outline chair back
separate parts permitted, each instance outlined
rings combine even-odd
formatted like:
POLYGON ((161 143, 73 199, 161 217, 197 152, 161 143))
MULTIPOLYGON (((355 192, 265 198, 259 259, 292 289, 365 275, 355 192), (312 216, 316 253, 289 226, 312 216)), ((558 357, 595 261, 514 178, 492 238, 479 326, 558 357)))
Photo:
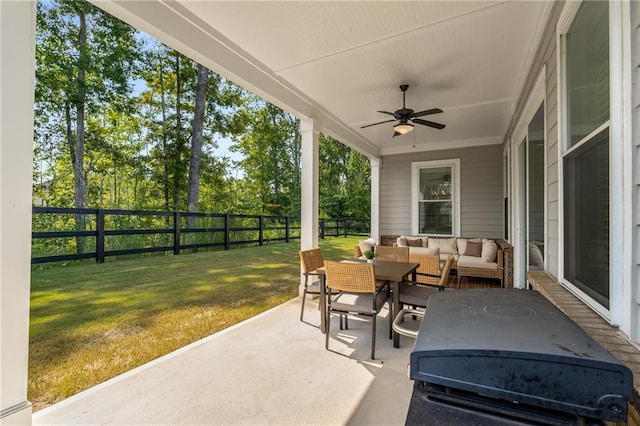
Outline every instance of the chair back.
POLYGON ((448 282, 449 275, 454 259, 452 255, 450 254, 447 259, 444 266, 440 277, 439 286, 445 287, 448 282))
POLYGON ((304 273, 307 274, 317 270, 319 268, 324 266, 324 262, 320 248, 311 249, 300 251, 300 257, 303 270, 304 273))
POLYGON ((384 261, 409 262, 409 247, 402 247, 380 246, 376 246, 375 252, 376 254, 376 259, 384 261))
POLYGON ((354 293, 374 293, 376 290, 376 286, 374 265, 367 263, 347 263, 332 261, 324 261, 327 286, 331 289, 354 293))
POLYGON ((439 255, 410 254, 409 261, 415 263, 419 263, 420 265, 416 271, 417 272, 416 279, 418 283, 433 284, 438 284, 440 280, 440 259, 439 255))

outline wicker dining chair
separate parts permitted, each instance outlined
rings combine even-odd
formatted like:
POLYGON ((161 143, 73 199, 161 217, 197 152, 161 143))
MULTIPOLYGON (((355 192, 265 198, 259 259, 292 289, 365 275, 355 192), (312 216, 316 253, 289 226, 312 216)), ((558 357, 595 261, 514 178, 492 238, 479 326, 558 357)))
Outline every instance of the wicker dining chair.
POLYGON ((416 271, 416 281, 425 284, 438 284, 442 275, 441 266, 441 260, 439 255, 409 254, 409 261, 415 263, 419 263, 420 265, 416 271))
MULTIPOLYGON (((371 340, 371 359, 375 359, 376 323, 376 319, 385 303, 389 303, 389 309, 391 313, 389 283, 379 288, 376 285, 374 264, 364 263, 346 263, 331 261, 325 261, 326 282, 330 290, 340 291, 339 293, 330 297, 327 306, 327 317, 325 343, 325 348, 329 349, 330 322, 332 312, 342 314, 357 314, 372 317, 371 340)), ((389 329, 391 332, 391 316, 389 316, 389 329)))
POLYGON ((302 304, 300 316, 300 321, 303 321, 303 316, 304 312, 306 295, 309 294, 320 295, 322 282, 318 273, 317 269, 324 266, 324 260, 320 248, 316 248, 312 249, 300 251, 300 258, 305 279, 302 300, 302 304), (309 282, 310 277, 315 277, 319 279, 309 282))
POLYGON ((377 261, 378 260, 388 261, 403 262, 409 262, 409 247, 402 247, 380 246, 376 246, 375 251, 377 261))
POLYGON ((426 308, 430 296, 436 292, 444 290, 449 278, 449 274, 454 260, 453 256, 449 255, 441 272, 438 277, 438 284, 430 284, 417 281, 407 281, 399 283, 399 291, 398 298, 400 305, 411 305, 412 309, 403 309, 398 312, 393 322, 393 330, 405 336, 415 337, 417 333, 415 330, 408 329, 402 325, 406 315, 412 315, 415 317, 423 317, 423 311, 415 308, 426 308))

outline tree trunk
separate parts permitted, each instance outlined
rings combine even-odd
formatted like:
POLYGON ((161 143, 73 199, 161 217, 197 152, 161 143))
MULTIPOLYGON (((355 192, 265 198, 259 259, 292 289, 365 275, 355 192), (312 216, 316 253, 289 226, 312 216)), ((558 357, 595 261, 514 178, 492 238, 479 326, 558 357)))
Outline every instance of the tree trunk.
MULTIPOLYGON (((197 75, 195 106, 192 129, 191 153, 189 167, 189 174, 187 200, 187 211, 197 212, 199 203, 199 183, 201 159, 202 148, 203 128, 206 104, 207 86, 209 75, 209 71, 205 66, 198 64, 197 75)), ((187 227, 194 227, 196 223, 195 217, 188 217, 187 222, 187 227)))
POLYGON ((174 183, 173 192, 173 206, 175 211, 178 211, 180 206, 179 203, 180 196, 181 166, 180 166, 182 150, 182 138, 181 131, 182 133, 181 120, 181 83, 182 76, 180 72, 180 56, 176 51, 176 123, 175 138, 176 146, 174 162, 175 163, 173 179, 174 183))
MULTIPOLYGON (((158 52, 159 64, 159 75, 161 95, 162 134, 163 166, 163 190, 165 210, 170 210, 169 195, 169 184, 168 159, 167 142, 168 144, 166 107, 164 79, 163 65, 162 56, 158 52)), ((167 226, 169 220, 167 216, 167 226)))
MULTIPOLYGON (((76 208, 86 208, 88 203, 88 194, 86 188, 86 177, 84 171, 85 118, 86 85, 85 69, 83 68, 87 62, 87 36, 86 17, 84 12, 80 8, 78 12, 80 28, 78 39, 79 43, 79 52, 77 77, 76 122, 75 147, 75 161, 73 165, 75 190, 74 191, 74 203, 76 208)), ((76 231, 86 231, 86 218, 84 214, 76 214, 76 231)), ((77 253, 83 253, 87 252, 87 246, 85 237, 76 237, 77 253)))

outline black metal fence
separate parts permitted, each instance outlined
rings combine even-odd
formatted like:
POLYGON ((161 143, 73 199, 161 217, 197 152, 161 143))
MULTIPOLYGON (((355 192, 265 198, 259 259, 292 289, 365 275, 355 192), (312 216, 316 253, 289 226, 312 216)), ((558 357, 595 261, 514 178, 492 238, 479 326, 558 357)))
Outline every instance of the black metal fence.
MULTIPOLYGON (((228 250, 233 247, 244 247, 274 242, 287 242, 300 239, 300 218, 281 216, 154 211, 33 207, 32 236, 32 264, 36 264, 94 258, 98 263, 103 263, 107 257, 162 252, 178 255, 184 250, 193 250, 208 248, 228 250), (87 230, 76 230, 80 214, 85 220, 87 230)), ((364 235, 368 233, 369 219, 320 219, 320 237, 331 236, 364 235)))

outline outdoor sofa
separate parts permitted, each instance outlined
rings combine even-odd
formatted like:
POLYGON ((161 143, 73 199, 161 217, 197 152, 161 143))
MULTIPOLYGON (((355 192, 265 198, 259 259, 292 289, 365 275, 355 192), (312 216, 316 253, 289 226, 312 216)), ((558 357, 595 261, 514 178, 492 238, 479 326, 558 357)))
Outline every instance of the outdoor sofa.
MULTIPOLYGON (((474 277, 499 279, 501 286, 504 286, 504 252, 502 248, 494 239, 482 238, 467 238, 453 237, 449 238, 401 235, 393 242, 393 246, 404 247, 409 247, 410 254, 438 255, 444 264, 450 253, 454 258, 452 269, 456 270, 459 286, 463 277, 474 277)), ((361 258, 363 252, 372 247, 375 253, 375 242, 371 239, 359 241, 354 250, 354 257, 361 258)))

